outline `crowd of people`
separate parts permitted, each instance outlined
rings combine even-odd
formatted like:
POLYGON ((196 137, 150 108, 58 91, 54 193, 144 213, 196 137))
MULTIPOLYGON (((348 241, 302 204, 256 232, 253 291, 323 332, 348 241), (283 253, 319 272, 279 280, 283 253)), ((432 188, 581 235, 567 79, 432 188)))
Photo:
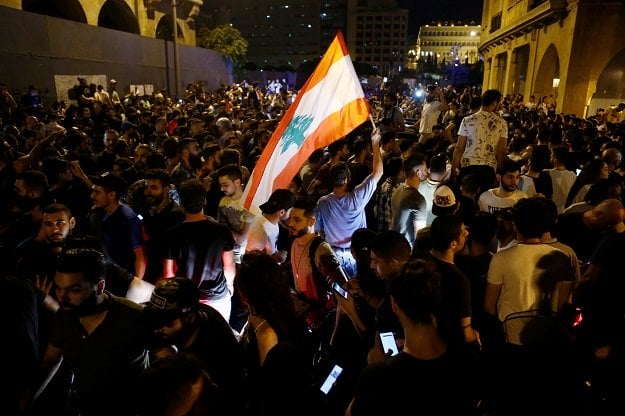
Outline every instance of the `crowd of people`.
POLYGON ((345 137, 313 152, 286 189, 276 189, 261 206, 245 207, 242 195, 257 161, 297 92, 276 80, 270 89, 245 81, 210 91, 191 83, 180 101, 159 90, 150 96, 118 95, 115 79, 105 88, 79 78, 70 102, 43 103, 34 85, 16 99, 8 87, 0 84, 0 290, 2 314, 7 318, 2 375, 9 387, 0 392, 0 414, 119 415, 280 414, 375 415, 410 410, 427 414, 505 415, 534 413, 609 414, 625 409, 622 393, 625 382, 625 313, 619 255, 625 249, 622 152, 625 136, 624 103, 587 118, 558 113, 552 100, 503 95, 498 90, 428 86, 423 100, 388 90, 368 98, 376 125, 366 122, 345 137))

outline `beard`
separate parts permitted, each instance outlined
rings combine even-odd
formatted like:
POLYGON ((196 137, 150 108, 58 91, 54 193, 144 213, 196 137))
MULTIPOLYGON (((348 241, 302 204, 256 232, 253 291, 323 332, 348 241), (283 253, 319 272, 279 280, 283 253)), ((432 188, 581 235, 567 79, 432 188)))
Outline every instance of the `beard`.
POLYGON ((78 304, 77 311, 79 316, 87 316, 92 315, 99 311, 98 297, 97 296, 96 291, 92 291, 88 298, 79 305, 78 304))
POLYGON ((189 158, 189 163, 193 168, 194 169, 201 167, 203 163, 201 154, 197 154, 199 155, 190 155, 189 158))
POLYGON ((296 230, 292 228, 289 227, 289 233, 294 239, 297 238, 301 237, 307 234, 308 233, 306 229, 296 230))
POLYGON ((163 194, 158 196, 146 196, 145 198, 148 203, 152 206, 158 206, 163 202, 164 198, 163 194))
POLYGON ((502 184, 502 188, 507 192, 513 192, 517 189, 517 185, 508 185, 502 184))
POLYGON ((185 323, 183 318, 183 325, 179 331, 172 335, 166 335, 159 333, 154 333, 154 336, 157 343, 163 343, 171 345, 181 346, 185 345, 189 338, 196 330, 196 325, 192 324, 185 323))
POLYGON ((92 290, 88 298, 87 298, 79 305, 75 305, 68 302, 60 302, 60 306, 64 312, 72 315, 78 318, 80 317, 93 315, 101 310, 102 308, 101 304, 98 304, 98 298, 95 290, 92 290))
POLYGON ((52 238, 52 235, 51 237, 47 237, 46 239, 50 247, 61 247, 64 245, 66 238, 67 237, 59 239, 61 240, 56 240, 52 238))

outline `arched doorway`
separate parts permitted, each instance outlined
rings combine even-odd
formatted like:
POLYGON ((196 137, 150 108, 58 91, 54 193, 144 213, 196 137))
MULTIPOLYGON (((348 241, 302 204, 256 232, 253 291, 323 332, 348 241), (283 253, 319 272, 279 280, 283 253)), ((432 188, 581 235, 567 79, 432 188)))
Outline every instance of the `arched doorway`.
MULTIPOLYGON (((170 15, 163 15, 157 24, 155 37, 158 39, 162 39, 170 41, 173 40, 173 29, 172 20, 170 15)), ((181 27, 177 23, 178 38, 179 42, 184 42, 184 36, 181 27)))
POLYGON ((140 34, 139 26, 136 17, 128 5, 122 0, 107 0, 101 8, 98 18, 98 26, 102 27, 136 34, 140 34))
POLYGON ((533 94, 540 100, 540 98, 553 96, 553 98, 557 99, 560 81, 559 62, 559 56, 555 45, 550 44, 544 54, 537 71, 533 90, 533 94))
POLYGON ((63 19, 75 21, 81 23, 87 23, 87 19, 83 9, 79 1, 77 0, 22 0, 22 10, 35 13, 63 19))
POLYGON ((587 113, 589 116, 594 114, 598 108, 607 108, 611 106, 625 101, 625 49, 623 49, 610 60, 598 77, 595 91, 590 101, 587 113))

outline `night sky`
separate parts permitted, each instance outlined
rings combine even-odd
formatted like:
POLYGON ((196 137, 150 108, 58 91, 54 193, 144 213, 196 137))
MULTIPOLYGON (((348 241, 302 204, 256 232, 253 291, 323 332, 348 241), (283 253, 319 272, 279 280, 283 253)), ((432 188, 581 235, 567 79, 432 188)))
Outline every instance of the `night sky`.
POLYGON ((432 21, 459 20, 468 24, 470 20, 474 20, 476 24, 481 24, 481 17, 483 4, 483 0, 398 0, 398 6, 410 10, 409 34, 409 38, 416 38, 419 26, 431 23, 432 21))

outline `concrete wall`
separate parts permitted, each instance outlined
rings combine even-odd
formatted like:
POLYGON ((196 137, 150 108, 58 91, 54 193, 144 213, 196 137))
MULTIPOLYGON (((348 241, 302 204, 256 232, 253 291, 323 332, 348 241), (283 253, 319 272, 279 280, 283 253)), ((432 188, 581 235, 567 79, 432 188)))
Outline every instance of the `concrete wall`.
MULTIPOLYGON (((0 82, 5 83, 17 93, 25 91, 28 84, 36 84, 47 105, 64 94, 55 90, 54 75, 72 75, 103 74, 118 81, 118 91, 126 92, 129 84, 152 84, 157 90, 169 87, 173 94, 174 86, 173 43, 165 41, 92 26, 0 6, 0 82)), ((214 89, 221 83, 231 83, 232 76, 223 58, 214 51, 179 44, 181 93, 189 82, 202 81, 208 89, 214 89)))

